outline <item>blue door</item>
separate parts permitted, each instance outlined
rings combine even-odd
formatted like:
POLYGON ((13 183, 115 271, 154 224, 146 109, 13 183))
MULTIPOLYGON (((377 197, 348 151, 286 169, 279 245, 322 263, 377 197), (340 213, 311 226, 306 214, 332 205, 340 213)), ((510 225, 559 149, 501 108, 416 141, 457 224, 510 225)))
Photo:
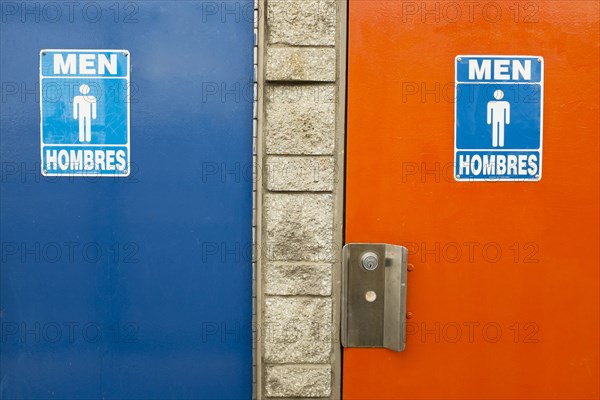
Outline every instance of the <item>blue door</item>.
POLYGON ((191 1, 97 2, 2 2, 0 41, 0 79, 2 84, 0 122, 1 190, 0 399, 250 399, 252 394, 252 166, 253 0, 217 2, 191 1), (43 176, 40 155, 40 103, 39 68, 41 49, 126 49, 130 64, 130 110, 130 170, 118 177, 43 176))

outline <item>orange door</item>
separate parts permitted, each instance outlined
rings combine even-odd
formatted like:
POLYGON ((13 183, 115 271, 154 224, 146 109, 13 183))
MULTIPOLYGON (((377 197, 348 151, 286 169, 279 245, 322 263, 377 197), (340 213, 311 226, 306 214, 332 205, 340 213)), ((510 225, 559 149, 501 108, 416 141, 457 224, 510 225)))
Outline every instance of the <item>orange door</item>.
POLYGON ((409 250, 408 298, 407 345, 402 354, 382 349, 344 349, 343 394, 348 399, 599 399, 599 239, 599 1, 545 1, 447 2, 431 1, 349 0, 349 57, 346 242, 380 242, 405 245, 409 250), (544 58, 544 115, 543 176, 540 182, 455 182, 453 166, 454 148, 454 57, 461 55, 536 55, 544 58))

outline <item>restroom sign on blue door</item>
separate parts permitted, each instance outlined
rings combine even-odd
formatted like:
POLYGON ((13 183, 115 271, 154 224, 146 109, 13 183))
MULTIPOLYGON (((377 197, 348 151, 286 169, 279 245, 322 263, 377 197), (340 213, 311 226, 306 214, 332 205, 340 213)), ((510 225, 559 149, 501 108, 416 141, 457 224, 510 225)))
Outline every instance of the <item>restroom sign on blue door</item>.
POLYGON ((456 181, 540 181, 542 174, 543 102, 543 58, 535 56, 465 56, 456 56, 455 147, 454 167, 456 181))
POLYGON ((41 173, 46 176, 79 176, 124 177, 130 174, 130 53, 126 50, 48 50, 40 51, 40 90, 41 134, 41 173))

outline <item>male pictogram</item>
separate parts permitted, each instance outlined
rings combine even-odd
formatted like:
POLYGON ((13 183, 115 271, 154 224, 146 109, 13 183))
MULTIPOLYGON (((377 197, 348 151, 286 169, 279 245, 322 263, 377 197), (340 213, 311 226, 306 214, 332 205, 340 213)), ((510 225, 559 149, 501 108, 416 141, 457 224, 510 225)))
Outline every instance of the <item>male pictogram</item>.
POLYGON ((510 125, 510 103, 507 101, 502 101, 505 93, 501 90, 497 90, 493 93, 496 100, 489 101, 487 105, 487 124, 492 126, 492 147, 504 147, 504 139, 505 125, 510 125))
POLYGON ((73 100, 73 117, 75 120, 79 120, 79 142, 91 142, 91 119, 96 119, 96 97, 88 95, 90 91, 90 87, 86 84, 82 84, 79 89, 82 96, 75 96, 73 100))

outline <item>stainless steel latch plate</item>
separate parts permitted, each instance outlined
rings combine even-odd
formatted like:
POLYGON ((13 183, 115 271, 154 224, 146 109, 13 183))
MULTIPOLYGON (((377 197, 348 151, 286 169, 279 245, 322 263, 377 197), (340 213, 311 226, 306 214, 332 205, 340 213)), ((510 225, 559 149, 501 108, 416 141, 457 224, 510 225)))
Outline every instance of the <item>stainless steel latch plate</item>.
POLYGON ((343 258, 342 313, 342 344, 346 347, 361 347, 386 348, 399 352, 404 350, 406 335, 406 294, 407 272, 407 249, 399 245, 354 243, 344 246, 342 254, 343 258))

